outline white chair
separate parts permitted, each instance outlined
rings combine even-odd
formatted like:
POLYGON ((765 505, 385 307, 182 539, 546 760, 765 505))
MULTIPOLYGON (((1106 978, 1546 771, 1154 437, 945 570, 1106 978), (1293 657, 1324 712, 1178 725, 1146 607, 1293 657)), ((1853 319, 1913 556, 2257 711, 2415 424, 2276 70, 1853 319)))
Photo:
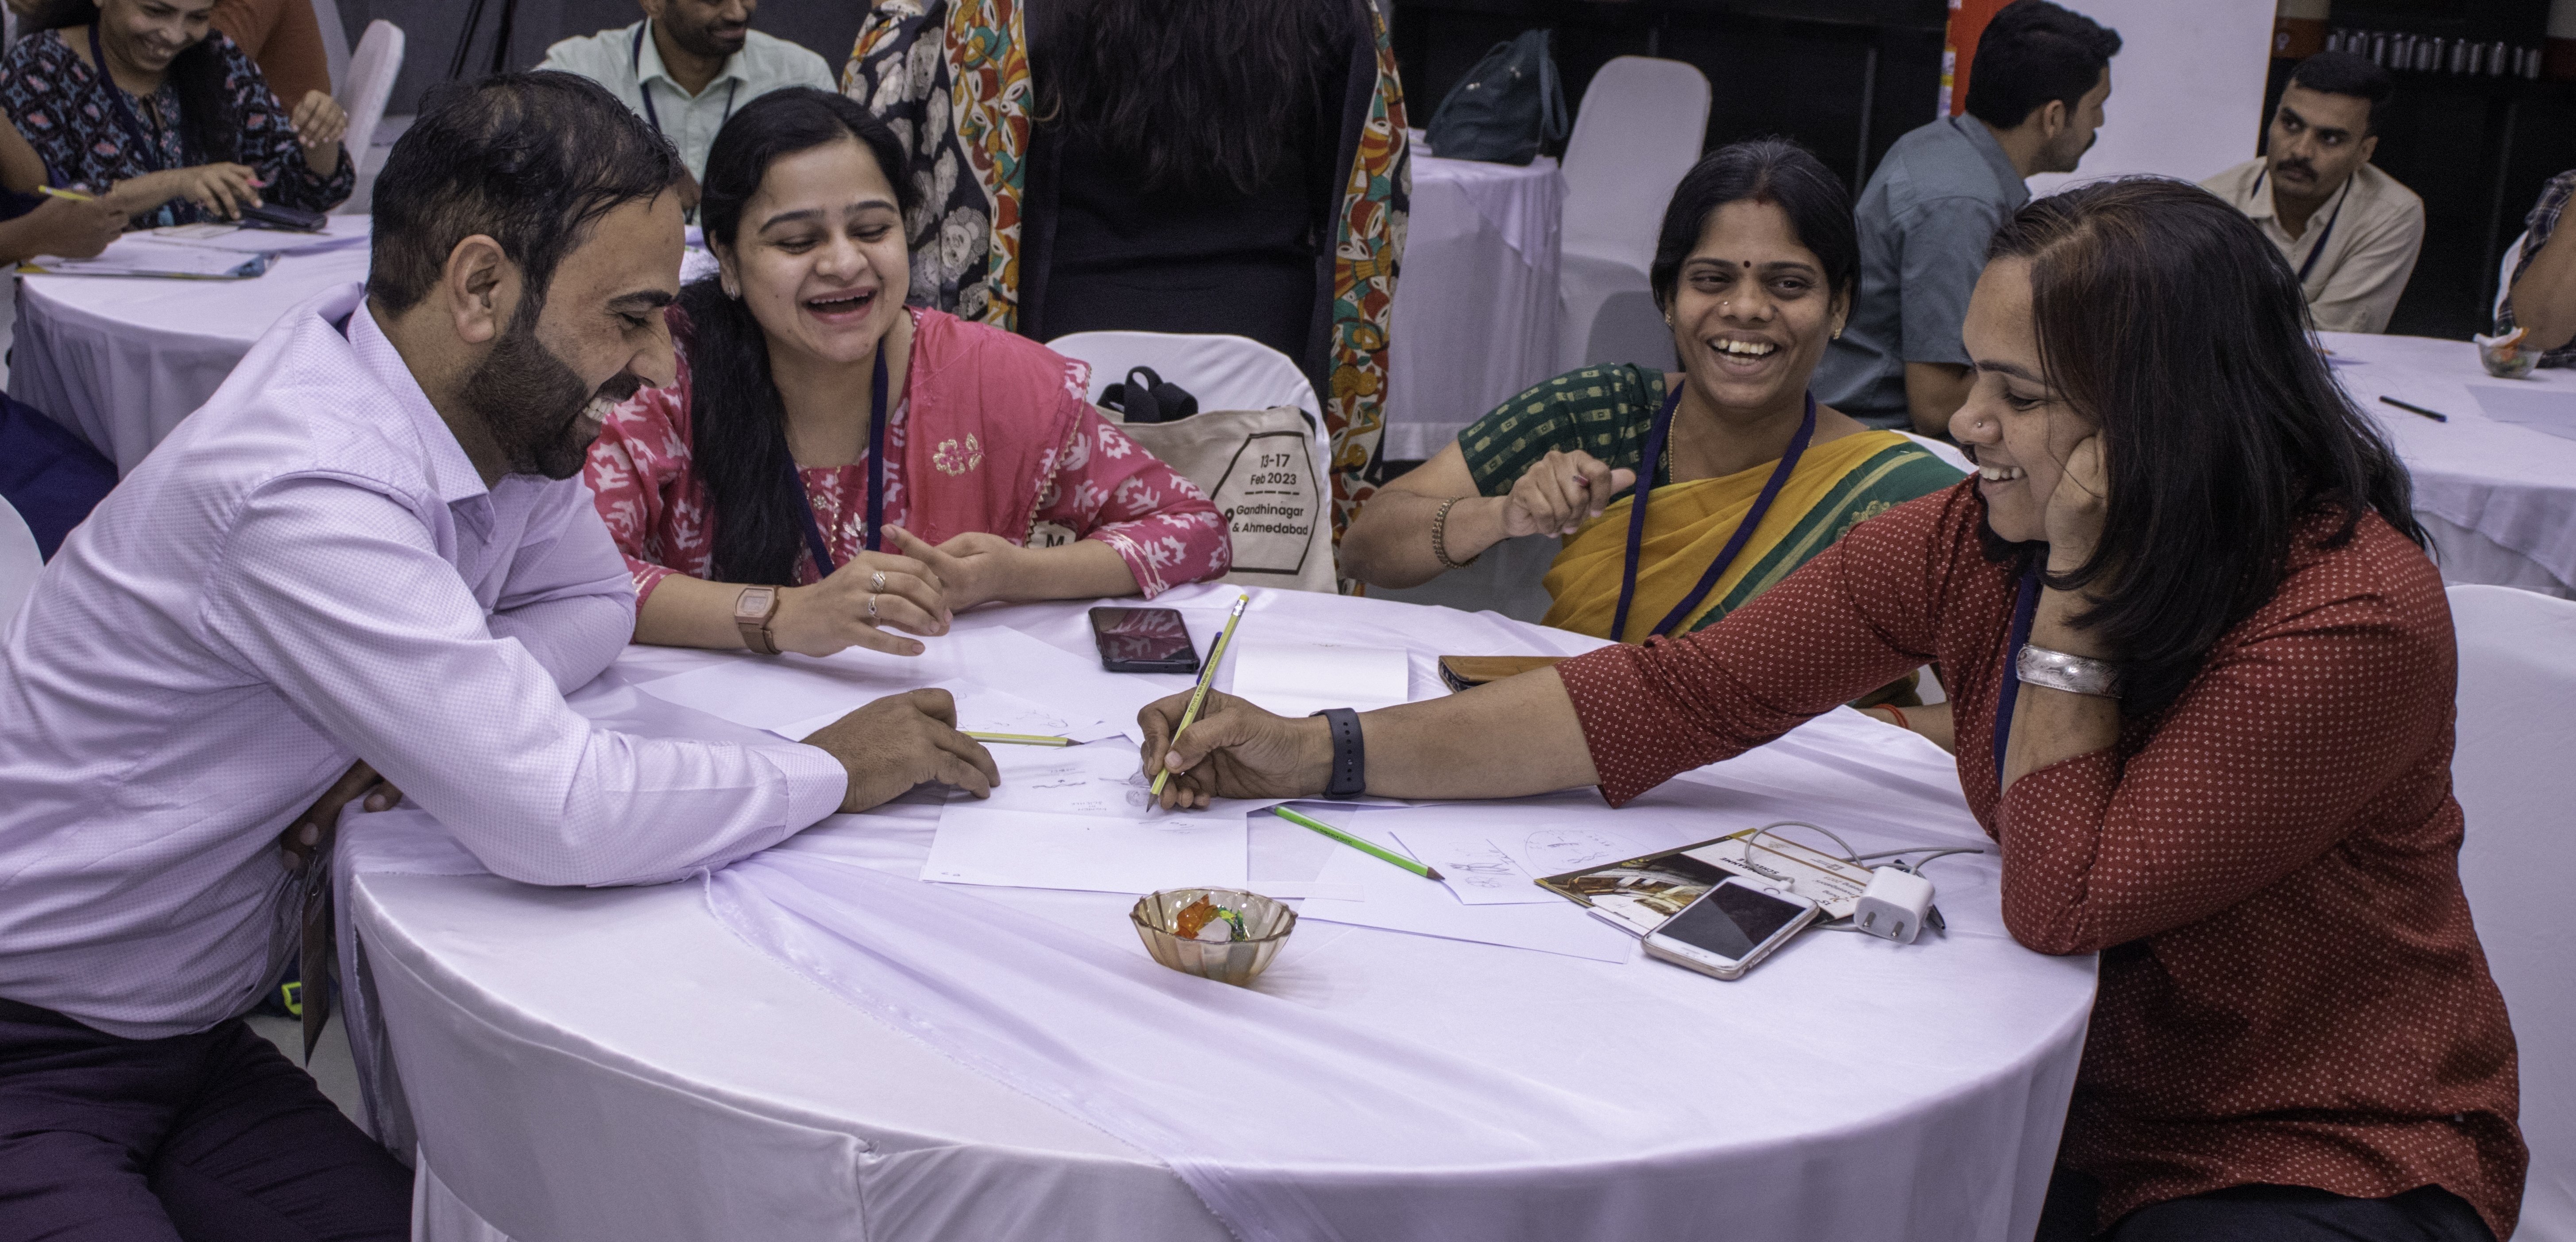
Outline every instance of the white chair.
POLYGON ((2494 318, 2502 315, 2509 298, 2512 283, 2530 234, 2526 231, 2514 240, 2504 253, 2500 266, 2498 286, 2491 312, 2490 322, 2485 328, 2491 330, 2494 318))
POLYGON ((2522 1127, 2532 1159, 2517 1237, 2528 1242, 2576 1241, 2576 1077, 2576 989, 2568 986, 2568 963, 2576 958, 2576 923, 2563 916, 2568 892, 2576 888, 2576 851, 2571 851, 2571 802, 2576 796, 2568 760, 2576 754, 2576 720, 2566 708, 2576 697, 2576 603, 2506 587, 2473 585, 2448 588, 2459 654, 2454 787, 2467 819, 2459 869, 2490 969, 2506 1001, 2519 1049, 2522 1127))
POLYGON ((347 158, 362 160, 370 149, 404 59, 406 40, 403 30, 382 19, 369 22, 349 63, 347 76, 335 95, 350 120, 343 145, 347 158))
MULTIPOLYGON (((329 83, 336 98, 342 98, 348 84, 350 68, 350 44, 336 0, 310 0, 316 18, 325 52, 329 83)), ((291 109, 297 101, 284 101, 291 109)))
POLYGON ((1647 276, 1662 215, 1675 186, 1700 157, 1711 101, 1710 83, 1698 69, 1682 62, 1631 56, 1611 59, 1592 79, 1584 94, 1561 166, 1568 188, 1563 215, 1560 297, 1562 311, 1559 371, 1599 361, 1675 369, 1671 335, 1653 301, 1647 276))
POLYGON ((1131 331, 1099 331, 1069 334, 1047 343, 1050 350, 1092 366, 1089 398, 1096 403, 1109 385, 1123 382, 1131 368, 1146 367, 1192 394, 1202 411, 1254 410, 1292 404, 1313 417, 1316 439, 1316 460, 1329 466, 1332 458, 1320 401, 1303 372, 1286 354, 1249 338, 1228 334, 1184 334, 1131 331))
POLYGON ((5 499, 0 499, 0 641, 5 641, 21 607, 33 589, 43 561, 37 542, 25 522, 5 499))

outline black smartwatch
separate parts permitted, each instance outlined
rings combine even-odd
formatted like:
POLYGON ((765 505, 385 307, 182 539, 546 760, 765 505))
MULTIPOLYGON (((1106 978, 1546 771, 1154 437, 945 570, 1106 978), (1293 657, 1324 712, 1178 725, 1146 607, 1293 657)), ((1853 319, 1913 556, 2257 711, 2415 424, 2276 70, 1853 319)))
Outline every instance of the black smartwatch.
POLYGON ((1366 788, 1364 743, 1357 713, 1350 708, 1331 708, 1312 714, 1325 718, 1332 735, 1333 755, 1325 796, 1335 799, 1345 799, 1359 796, 1366 788))

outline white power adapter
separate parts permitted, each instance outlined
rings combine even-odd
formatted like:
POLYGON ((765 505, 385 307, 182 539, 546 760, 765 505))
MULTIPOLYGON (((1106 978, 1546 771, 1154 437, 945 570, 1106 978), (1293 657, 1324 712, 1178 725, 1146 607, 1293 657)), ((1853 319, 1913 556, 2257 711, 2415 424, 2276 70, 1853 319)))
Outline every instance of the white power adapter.
POLYGON ((1928 916, 1935 892, 1932 882, 1918 874, 1891 866, 1872 868, 1872 879, 1861 896, 1854 914, 1854 926, 1860 931, 1901 944, 1912 944, 1928 916))

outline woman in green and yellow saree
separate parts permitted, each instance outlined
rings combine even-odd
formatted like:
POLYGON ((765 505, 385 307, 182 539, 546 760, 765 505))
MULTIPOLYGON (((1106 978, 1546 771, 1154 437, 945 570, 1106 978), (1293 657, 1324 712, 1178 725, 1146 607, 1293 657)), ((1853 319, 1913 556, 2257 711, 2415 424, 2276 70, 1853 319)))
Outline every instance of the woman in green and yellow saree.
POLYGON ((1859 256, 1847 191, 1807 150, 1782 139, 1735 143, 1705 158, 1679 184, 1664 220, 1649 280, 1673 330, 1680 374, 1626 365, 1588 366, 1544 382, 1488 413, 1430 462, 1387 485, 1359 512, 1340 547, 1344 572, 1376 586, 1407 587, 1459 566, 1506 537, 1553 532, 1566 540, 1547 577, 1551 626, 1628 641, 1704 627, 1767 589, 1864 519, 1957 482, 1962 474, 1911 436, 1866 428, 1807 395, 1808 378, 1847 314, 1859 256))

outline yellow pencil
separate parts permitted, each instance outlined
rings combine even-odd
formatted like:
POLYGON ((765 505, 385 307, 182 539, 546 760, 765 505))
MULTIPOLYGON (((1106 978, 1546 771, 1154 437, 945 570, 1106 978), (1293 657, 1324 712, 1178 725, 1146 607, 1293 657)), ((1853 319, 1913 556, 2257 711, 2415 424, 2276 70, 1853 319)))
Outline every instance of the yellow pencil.
POLYGON ((1030 735, 972 730, 960 730, 967 736, 980 742, 1057 747, 1066 747, 1075 744, 1067 737, 1044 735, 1030 735))
POLYGON ((38 191, 46 195, 72 201, 95 201, 96 196, 78 191, 52 186, 39 186, 38 191))
MULTIPOLYGON (((1203 669, 1183 717, 1173 732, 1173 741, 1194 722, 1212 683, 1218 664, 1226 650, 1231 637, 1248 604, 1248 595, 1238 597, 1203 669)), ((1151 792, 1158 796, 1171 775, 1168 768, 1152 781, 1151 792)))

